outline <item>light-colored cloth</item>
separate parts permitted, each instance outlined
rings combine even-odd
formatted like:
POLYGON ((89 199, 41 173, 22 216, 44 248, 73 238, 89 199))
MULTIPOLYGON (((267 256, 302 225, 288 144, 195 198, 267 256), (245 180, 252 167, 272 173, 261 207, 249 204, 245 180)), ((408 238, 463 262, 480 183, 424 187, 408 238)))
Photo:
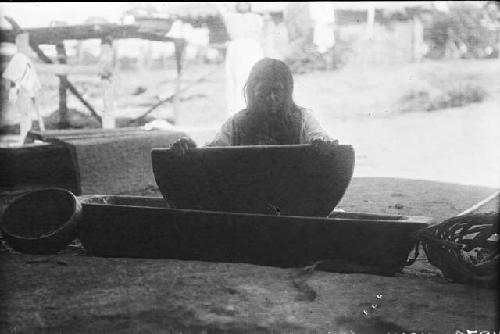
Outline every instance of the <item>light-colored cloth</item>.
POLYGON ((9 92, 9 98, 10 102, 15 103, 19 94, 19 89, 24 89, 30 98, 34 98, 41 89, 41 84, 32 62, 25 54, 18 52, 13 56, 2 75, 2 77, 14 83, 14 85, 9 92))
POLYGON ((12 58, 1 76, 13 83, 9 89, 9 101, 13 107, 17 111, 20 116, 20 143, 24 143, 26 139, 28 131, 31 129, 33 120, 32 115, 32 111, 36 112, 41 130, 45 129, 43 121, 37 106, 35 98, 42 87, 34 66, 29 57, 23 53, 17 52, 12 58))
MULTIPOLYGON (((300 108, 301 114, 301 121, 298 144, 309 144, 315 140, 321 140, 328 141, 332 140, 328 134, 326 133, 312 113, 312 111, 302 108, 300 108)), ((214 140, 205 145, 207 146, 234 146, 242 144, 237 142, 240 135, 235 124, 235 118, 238 114, 225 121, 220 130, 216 135, 214 140)), ((259 145, 271 145, 275 143, 266 138, 264 141, 259 143, 259 145)), ((287 143, 291 145, 295 143, 287 143)))
POLYGON ((255 63, 264 57, 264 53, 260 41, 260 37, 263 26, 263 20, 260 15, 249 13, 232 13, 228 15, 226 20, 228 32, 231 40, 227 45, 226 62, 226 89, 227 109, 229 114, 232 115, 246 106, 244 94, 243 90, 251 69, 255 63))

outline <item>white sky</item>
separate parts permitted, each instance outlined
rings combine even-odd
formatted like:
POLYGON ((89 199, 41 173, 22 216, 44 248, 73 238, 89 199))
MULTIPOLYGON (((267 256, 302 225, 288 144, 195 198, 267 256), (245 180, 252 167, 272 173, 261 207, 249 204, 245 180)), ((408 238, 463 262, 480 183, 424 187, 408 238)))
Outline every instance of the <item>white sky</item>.
MULTIPOLYGON (((113 23, 120 23, 120 18, 124 11, 136 5, 143 4, 151 4, 158 8, 180 5, 182 3, 176 2, 68 2, 24 2, 19 3, 7 2, 0 2, 0 14, 14 18, 22 27, 43 27, 49 26, 51 21, 65 21, 69 24, 81 24, 87 19, 91 17, 102 17, 113 23)), ((416 2, 336 2, 335 6, 338 8, 362 9, 373 4, 378 8, 398 8, 410 5, 414 5, 416 2)), ((267 2, 257 3, 253 4, 254 10, 261 10, 284 7, 287 2, 267 2)), ((447 3, 444 1, 435 1, 433 5, 439 7, 447 3)), ((418 2, 421 5, 430 5, 431 1, 418 2)))
MULTIPOLYGON (((185 5, 187 2, 143 2, 141 3, 133 2, 40 2, 20 3, 0 2, 0 14, 4 16, 11 16, 22 28, 37 27, 48 27, 52 21, 65 21, 68 25, 81 24, 90 17, 102 17, 113 23, 119 23, 121 16, 126 10, 131 8, 135 5, 146 4, 150 4, 159 9, 165 10, 169 6, 173 7, 185 5)), ((264 2, 253 5, 255 9, 283 8, 287 2, 264 2)), ((2 22, 7 27, 11 27, 8 23, 2 22)), ((197 4, 192 2, 191 4, 197 4)))
POLYGON ((35 27, 44 27, 49 26, 51 21, 65 21, 69 24, 81 24, 90 17, 103 17, 111 22, 118 23, 124 11, 133 6, 133 3, 129 2, 49 2, 11 3, 1 2, 0 7, 1 15, 12 17, 22 28, 35 27))

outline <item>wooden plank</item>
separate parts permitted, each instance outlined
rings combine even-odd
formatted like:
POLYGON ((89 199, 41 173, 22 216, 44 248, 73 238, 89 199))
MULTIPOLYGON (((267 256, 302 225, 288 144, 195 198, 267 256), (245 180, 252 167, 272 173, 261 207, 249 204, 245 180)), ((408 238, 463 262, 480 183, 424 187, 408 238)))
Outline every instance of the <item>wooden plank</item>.
MULTIPOLYGON (((111 24, 92 24, 88 25, 79 25, 55 27, 40 27, 23 29, 23 31, 29 33, 33 43, 37 45, 44 44, 54 45, 66 40, 76 40, 99 39, 110 35, 113 39, 120 38, 140 38, 155 41, 165 41, 172 42, 179 39, 165 36, 166 32, 162 34, 147 31, 138 24, 125 25, 111 24)), ((3 41, 14 42, 17 31, 5 29, 0 29, 0 36, 3 41)))
POLYGON ((326 217, 341 199, 351 179, 354 165, 354 149, 347 145, 331 145, 323 154, 310 145, 282 145, 280 146, 247 146, 198 148, 190 151, 182 159, 169 149, 154 149, 152 153, 153 171, 161 192, 174 208, 191 209, 275 214, 278 208, 281 215, 320 216, 326 217))
POLYGON ((186 45, 185 41, 179 41, 174 43, 175 47, 176 69, 177 71, 175 93, 173 96, 173 110, 174 114, 173 121, 175 125, 179 119, 180 107, 180 93, 181 87, 182 67, 184 50, 186 45))
POLYGON ((187 260, 223 262, 239 262, 284 267, 304 266, 320 260, 328 260, 334 263, 353 263, 366 266, 379 273, 392 274, 401 270, 415 241, 412 234, 427 226, 430 219, 425 217, 417 217, 364 215, 360 217, 355 214, 345 213, 332 219, 315 217, 300 217, 229 213, 208 211, 170 209, 165 202, 155 198, 116 196, 91 196, 82 200, 83 219, 80 225, 80 240, 90 254, 108 257, 169 258, 187 260))
POLYGON ((52 75, 58 75, 81 74, 91 74, 98 75, 98 68, 94 65, 80 65, 56 64, 52 63, 48 64, 41 63, 37 65, 37 71, 40 73, 46 73, 52 75))
POLYGON ((58 130, 36 131, 30 131, 28 135, 31 138, 43 141, 49 141, 52 139, 56 138, 60 140, 70 140, 82 138, 87 138, 94 137, 92 138, 115 137, 122 136, 145 135, 149 133, 154 133, 161 130, 148 131, 141 128, 135 127, 124 127, 126 128, 104 129, 100 128, 96 129, 74 129, 58 130))
POLYGON ((114 80, 114 71, 116 63, 115 61, 116 55, 112 45, 112 41, 102 42, 101 43, 101 53, 99 63, 99 75, 101 78, 101 83, 103 104, 102 117, 102 128, 110 129, 116 127, 115 103, 114 80))

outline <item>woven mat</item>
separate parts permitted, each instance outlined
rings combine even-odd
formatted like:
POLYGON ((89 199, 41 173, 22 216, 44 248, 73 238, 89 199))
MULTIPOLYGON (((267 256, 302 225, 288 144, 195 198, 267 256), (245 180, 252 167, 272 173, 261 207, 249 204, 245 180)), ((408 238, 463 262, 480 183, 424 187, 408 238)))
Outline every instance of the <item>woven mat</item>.
POLYGON ((42 133, 37 133, 38 138, 48 142, 65 145, 70 148, 77 170, 79 188, 78 195, 85 194, 117 194, 132 193, 137 190, 157 186, 152 172, 151 153, 152 148, 165 148, 179 138, 186 135, 179 131, 159 130, 149 131, 136 129, 116 129, 95 131, 77 130, 53 131, 42 133))

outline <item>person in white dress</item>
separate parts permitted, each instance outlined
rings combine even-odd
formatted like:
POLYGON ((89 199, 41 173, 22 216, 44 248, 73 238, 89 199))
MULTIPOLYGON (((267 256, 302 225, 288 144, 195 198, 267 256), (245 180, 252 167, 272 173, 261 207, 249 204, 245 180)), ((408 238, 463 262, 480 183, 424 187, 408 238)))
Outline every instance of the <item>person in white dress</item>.
POLYGON ((262 16, 251 12, 251 5, 247 2, 240 2, 236 4, 236 12, 230 12, 223 7, 219 7, 219 11, 224 19, 229 34, 230 40, 227 44, 226 63, 226 88, 227 110, 230 116, 234 114, 246 106, 244 94, 244 87, 251 69, 255 63, 264 57, 264 53, 262 45, 262 37, 264 22, 262 16))
POLYGON ((324 58, 326 61, 329 70, 332 66, 331 62, 332 60, 330 53, 335 44, 335 34, 334 36, 335 21, 334 2, 322 1, 324 2, 311 2, 309 5, 309 11, 314 24, 313 37, 313 41, 318 51, 324 58))

